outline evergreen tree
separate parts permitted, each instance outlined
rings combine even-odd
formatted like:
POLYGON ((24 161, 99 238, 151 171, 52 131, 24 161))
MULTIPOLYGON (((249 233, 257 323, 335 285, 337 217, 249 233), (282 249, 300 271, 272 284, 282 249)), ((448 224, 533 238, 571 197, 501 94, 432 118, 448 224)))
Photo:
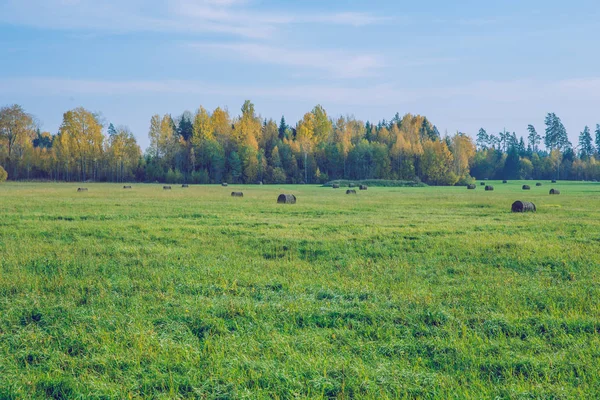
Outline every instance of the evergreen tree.
POLYGON ((503 174, 504 179, 519 179, 520 163, 520 159, 517 147, 514 146, 509 148, 506 160, 504 165, 503 174))
POLYGON ((518 145, 518 151, 520 156, 524 156, 527 152, 527 150, 525 144, 524 138, 521 135, 518 145))
POLYGON ((117 132, 113 124, 111 123, 110 122, 107 132, 108 130, 108 135, 112 137, 113 136, 117 134, 117 132))
POLYGON ((483 149, 487 149, 490 143, 490 136, 489 136, 484 128, 480 128, 480 129, 477 135, 476 142, 478 149, 483 150, 483 149))
POLYGON ((589 127, 585 126, 584 130, 580 133, 579 140, 579 158, 586 160, 594 154, 594 148, 591 133, 589 127))
POLYGON ((565 150, 571 146, 571 144, 568 139, 568 136, 566 130, 559 117, 554 113, 549 113, 545 119, 546 128, 544 140, 546 146, 549 151, 556 149, 561 150, 565 150))
POLYGON ((282 116, 280 122, 278 130, 278 135, 280 140, 283 140, 285 137, 288 127, 285 120, 284 116, 282 116))
POLYGON ((178 134, 186 141, 190 140, 194 133, 194 129, 193 124, 194 117, 190 111, 185 111, 179 119, 177 129, 178 134))
POLYGON ((595 138, 596 150, 599 155, 600 155, 600 124, 598 124, 596 125, 595 138))
POLYGON ((230 174, 232 178, 232 183, 236 183, 240 182, 240 179, 242 175, 242 162, 237 152, 233 150, 230 154, 227 160, 230 174))
POLYGON ((541 138, 539 134, 537 132, 534 126, 530 124, 527 129, 528 129, 529 133, 528 138, 528 143, 530 147, 532 152, 536 152, 536 154, 539 150, 539 145, 541 142, 541 138))

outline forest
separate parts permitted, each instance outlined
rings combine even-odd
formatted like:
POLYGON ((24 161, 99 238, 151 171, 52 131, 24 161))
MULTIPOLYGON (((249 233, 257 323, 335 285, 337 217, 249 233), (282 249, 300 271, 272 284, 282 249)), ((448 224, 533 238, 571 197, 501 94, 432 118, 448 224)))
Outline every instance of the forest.
POLYGON ((463 132, 441 135, 436 126, 424 116, 407 114, 375 123, 361 121, 351 116, 330 117, 322 106, 317 105, 295 124, 288 124, 283 116, 278 121, 261 117, 251 101, 244 101, 240 115, 232 116, 226 108, 217 108, 211 112, 201 107, 194 113, 187 111, 176 117, 155 115, 149 121, 150 146, 143 153, 129 127, 104 121, 101 115, 79 107, 65 113, 57 133, 42 131, 36 118, 18 104, 0 108, 0 179, 21 180, 194 183, 201 184, 228 182, 237 183, 317 184, 339 179, 383 179, 419 181, 431 185, 452 185, 469 183, 476 179, 537 179, 600 180, 600 123, 593 132, 587 125, 581 132, 576 147, 569 141, 567 132, 559 117, 553 113, 547 114, 543 131, 529 124, 526 138, 505 130, 496 134, 480 129, 474 138, 463 132))

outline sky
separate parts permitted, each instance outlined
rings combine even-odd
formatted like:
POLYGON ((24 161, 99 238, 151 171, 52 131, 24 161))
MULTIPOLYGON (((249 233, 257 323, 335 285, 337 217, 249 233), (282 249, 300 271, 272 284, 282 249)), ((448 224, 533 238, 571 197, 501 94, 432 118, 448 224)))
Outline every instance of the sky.
POLYGON ((407 2, 400 0, 102 0, 0 0, 0 106, 17 103, 37 117, 42 130, 57 133, 64 112, 80 106, 101 114, 105 124, 126 125, 133 131, 143 149, 148 145, 148 128, 152 114, 179 116, 186 110, 195 111, 201 105, 210 110, 221 105, 237 116, 244 100, 251 99, 262 117, 279 120, 283 114, 291 125, 320 103, 331 117, 350 115, 365 121, 390 120, 396 112, 426 115, 442 133, 464 132, 474 137, 481 126, 493 134, 505 129, 525 136, 528 123, 543 132, 545 114, 555 112, 564 123, 574 144, 585 124, 593 128, 600 120, 600 6, 597 0, 507 0, 492 2, 477 0, 424 0, 407 2))

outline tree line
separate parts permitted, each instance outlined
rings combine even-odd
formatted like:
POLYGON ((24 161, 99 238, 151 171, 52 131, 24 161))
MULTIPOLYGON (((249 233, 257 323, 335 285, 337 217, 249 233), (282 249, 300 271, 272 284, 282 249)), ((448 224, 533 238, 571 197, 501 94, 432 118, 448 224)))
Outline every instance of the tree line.
POLYGON ((259 116, 252 102, 246 100, 239 115, 232 117, 227 109, 217 108, 211 112, 201 107, 194 113, 187 111, 174 118, 169 114, 151 116, 148 134, 150 145, 143 154, 134 135, 127 127, 104 123, 101 117, 83 108, 77 108, 64 113, 62 124, 56 133, 42 132, 37 125, 36 119, 18 104, 0 108, 0 162, 12 180, 100 181, 121 182, 128 181, 182 183, 321 183, 337 179, 378 179, 417 180, 433 185, 451 185, 471 182, 474 178, 505 179, 600 179, 600 125, 596 126, 594 142, 590 128, 585 127, 575 148, 570 143, 564 126, 557 115, 549 112, 545 120, 545 131, 540 135, 531 124, 528 128, 527 140, 505 130, 496 134, 489 134, 482 127, 474 140, 463 132, 441 135, 437 128, 424 116, 408 114, 375 123, 360 121, 351 116, 330 117, 322 106, 317 105, 294 125, 289 125, 283 116, 279 122, 259 116))

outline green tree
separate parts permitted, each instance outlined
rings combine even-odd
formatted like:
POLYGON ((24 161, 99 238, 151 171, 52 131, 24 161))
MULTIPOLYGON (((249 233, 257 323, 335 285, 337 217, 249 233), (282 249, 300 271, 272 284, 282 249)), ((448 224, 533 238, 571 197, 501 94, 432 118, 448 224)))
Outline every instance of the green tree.
POLYGON ((537 132, 534 126, 530 124, 527 129, 528 129, 529 134, 528 135, 528 143, 530 147, 533 152, 538 152, 539 150, 539 145, 541 142, 541 137, 537 132))
POLYGON ((481 150, 486 149, 489 145, 489 136, 484 128, 480 128, 478 134, 477 133, 476 144, 478 149, 481 150))
POLYGON ((583 131, 580 133, 579 140, 579 158, 586 160, 594 154, 594 149, 593 142, 589 126, 585 126, 583 131))

